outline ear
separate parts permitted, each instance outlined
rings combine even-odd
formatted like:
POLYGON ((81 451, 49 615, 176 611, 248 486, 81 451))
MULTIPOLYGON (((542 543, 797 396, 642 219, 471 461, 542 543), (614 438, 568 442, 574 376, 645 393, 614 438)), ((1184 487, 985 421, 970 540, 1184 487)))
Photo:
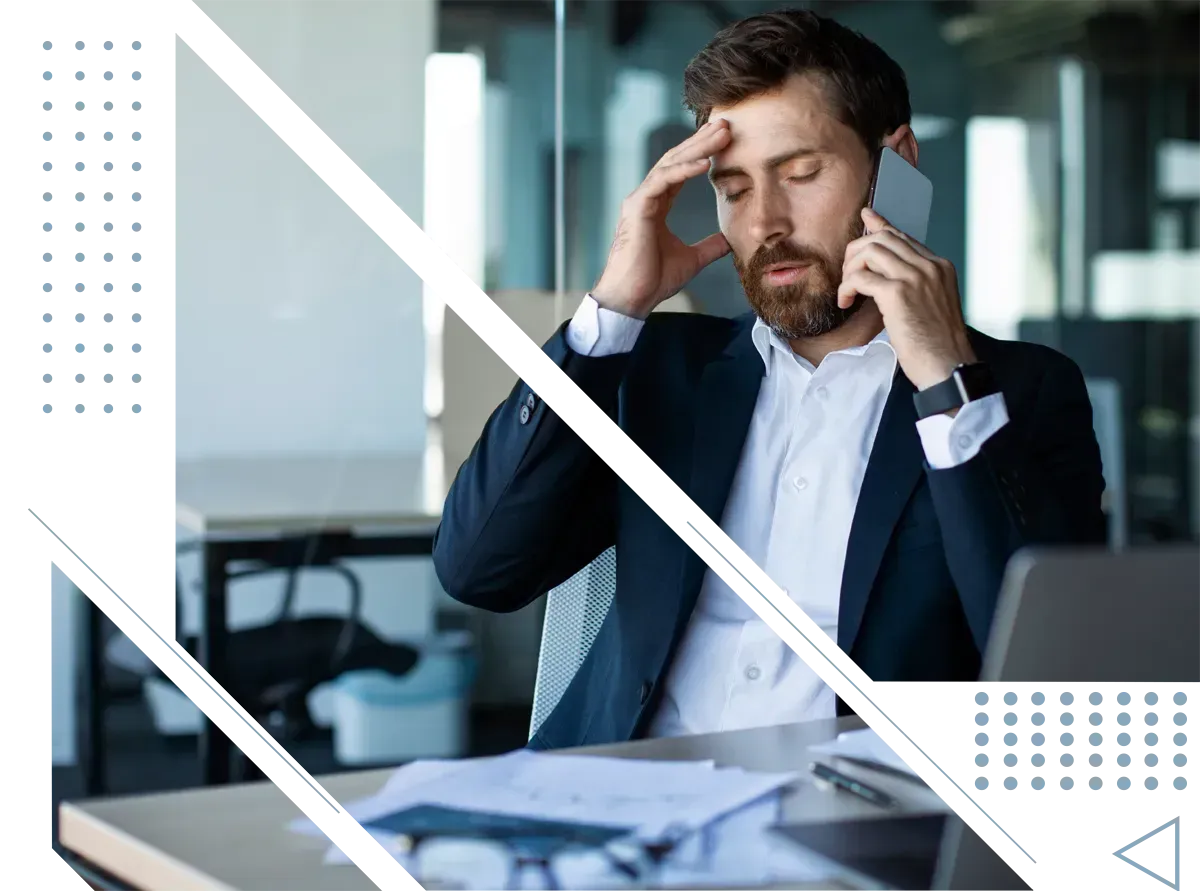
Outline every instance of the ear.
POLYGON ((904 124, 888 135, 882 140, 882 145, 891 148, 904 158, 913 167, 918 167, 918 145, 910 124, 904 124))

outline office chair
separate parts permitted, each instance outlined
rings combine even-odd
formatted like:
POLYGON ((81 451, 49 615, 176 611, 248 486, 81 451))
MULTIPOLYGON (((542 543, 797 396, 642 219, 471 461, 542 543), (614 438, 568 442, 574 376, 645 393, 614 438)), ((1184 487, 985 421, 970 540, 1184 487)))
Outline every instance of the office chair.
POLYGON ((537 669, 529 737, 533 736, 558 703, 589 651, 610 607, 615 592, 616 576, 616 548, 609 548, 572 577, 548 593, 537 669))
MULTIPOLYGON (((229 582, 270 572, 285 572, 284 595, 275 619, 267 624, 228 632, 225 651, 225 688, 232 698, 282 742, 303 740, 316 729, 306 701, 314 688, 349 671, 376 669, 400 677, 416 667, 420 654, 414 647, 384 641, 361 622, 362 588, 356 573, 336 562, 328 565, 290 566, 282 569, 266 565, 252 567, 228 574, 229 582), (347 583, 350 604, 345 616, 292 616, 292 611, 300 569, 332 571, 347 583)), ((127 638, 117 633, 106 645, 106 661, 146 678, 166 676, 127 638)), ((177 573, 177 639, 193 658, 198 658, 199 637, 181 634, 179 626, 181 584, 177 573)), ((258 775, 247 759, 242 760, 242 780, 258 775)), ((197 546, 189 542, 179 548, 181 552, 197 546)))

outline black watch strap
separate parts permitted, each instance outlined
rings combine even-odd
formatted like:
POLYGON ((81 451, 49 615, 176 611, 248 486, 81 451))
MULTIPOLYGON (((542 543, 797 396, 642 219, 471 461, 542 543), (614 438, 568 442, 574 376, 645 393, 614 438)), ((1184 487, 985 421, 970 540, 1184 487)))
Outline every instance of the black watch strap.
POLYGON ((914 395, 914 403, 919 420, 943 413, 997 392, 997 388, 989 368, 985 363, 972 363, 958 366, 946 380, 924 390, 917 391, 914 395))

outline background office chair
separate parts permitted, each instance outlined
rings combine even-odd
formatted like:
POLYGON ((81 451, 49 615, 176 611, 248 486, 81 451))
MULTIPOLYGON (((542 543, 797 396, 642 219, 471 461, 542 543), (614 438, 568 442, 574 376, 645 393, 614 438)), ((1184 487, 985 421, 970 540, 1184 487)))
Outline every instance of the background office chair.
MULTIPOLYGON (((407 675, 421 657, 416 647, 384 641, 362 622, 362 586, 357 574, 339 562, 299 565, 284 569, 283 601, 273 623, 228 633, 225 676, 213 678, 253 721, 284 746, 291 740, 302 740, 316 728, 308 707, 308 696, 313 689, 349 671, 376 669, 397 676, 407 675), (293 608, 300 571, 307 569, 336 573, 347 583, 350 603, 346 616, 294 616, 293 608)), ((242 779, 267 775, 256 757, 238 748, 242 779)), ((229 575, 230 581, 280 571, 273 567, 251 567, 229 575)), ((196 656, 199 642, 195 635, 175 641, 190 657, 196 656)), ((179 591, 171 574, 169 597, 179 598, 179 591)), ((178 598, 172 603, 172 615, 180 616, 178 598)), ((170 673, 160 666, 159 675, 170 679, 170 673)))
POLYGON ((612 603, 616 581, 616 548, 609 548, 575 575, 548 593, 536 676, 529 736, 533 736, 543 722, 557 705, 591 647, 612 603))

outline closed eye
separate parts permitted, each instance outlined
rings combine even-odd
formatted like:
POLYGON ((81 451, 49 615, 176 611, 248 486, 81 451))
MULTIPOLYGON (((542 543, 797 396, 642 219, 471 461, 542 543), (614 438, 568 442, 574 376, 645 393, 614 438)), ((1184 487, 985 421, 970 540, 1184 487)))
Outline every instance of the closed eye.
MULTIPOLYGON (((818 169, 810 173, 800 176, 793 176, 787 177, 787 182, 793 184, 802 184, 813 180, 820 172, 820 167, 818 169)), ((747 190, 743 189, 732 192, 728 192, 723 195, 723 200, 727 203, 731 204, 736 202, 744 195, 747 190)))

